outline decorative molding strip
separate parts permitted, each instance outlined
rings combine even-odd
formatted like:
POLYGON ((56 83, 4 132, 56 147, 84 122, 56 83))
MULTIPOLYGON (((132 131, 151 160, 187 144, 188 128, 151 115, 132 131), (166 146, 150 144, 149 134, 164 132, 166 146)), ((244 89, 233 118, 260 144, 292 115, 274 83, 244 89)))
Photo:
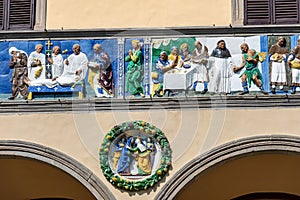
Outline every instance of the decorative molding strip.
POLYGON ((118 49, 117 66, 118 64, 117 71, 118 76, 117 85, 117 89, 116 93, 118 98, 120 98, 124 96, 125 87, 124 83, 125 85, 125 62, 124 57, 125 53, 124 46, 125 42, 125 38, 118 38, 118 49))
POLYGON ((26 101, 22 100, 8 101, 0 101, 0 114, 33 113, 49 113, 72 112, 102 112, 122 110, 130 111, 131 110, 146 111, 151 108, 152 109, 174 110, 197 109, 250 109, 287 107, 290 108, 300 107, 300 95, 269 95, 265 96, 259 95, 248 95, 246 96, 214 96, 171 98, 158 98, 152 99, 148 98, 130 99, 98 99, 100 98, 65 100, 38 100, 26 101))
MULTIPOLYGON (((263 78, 263 86, 266 91, 269 91, 270 87, 270 76, 269 63, 267 62, 263 62, 261 63, 263 78)), ((260 51, 262 52, 266 52, 267 55, 268 49, 268 36, 266 35, 261 35, 260 38, 260 51)))
POLYGON ((90 38, 127 37, 145 37, 180 36, 200 36, 198 35, 207 36, 226 35, 243 36, 263 34, 276 34, 280 35, 285 34, 299 34, 300 30, 300 25, 271 25, 269 26, 258 26, 220 27, 174 27, 164 28, 142 29, 100 29, 80 30, 82 29, 74 30, 55 30, 33 31, 0 31, 0 40, 21 39, 37 39, 46 38, 44 39, 53 38, 90 38))
POLYGON ((174 199, 178 193, 196 177, 209 168, 217 165, 223 162, 240 157, 245 156, 254 155, 258 153, 269 152, 277 152, 290 154, 291 153, 300 153, 300 137, 297 137, 285 135, 271 135, 267 136, 258 136, 240 139, 240 140, 230 142, 215 148, 206 153, 205 153, 189 162, 181 169, 174 174, 171 178, 158 193, 155 199, 160 200, 170 199, 174 199))
POLYGON ((144 90, 145 96, 149 96, 151 94, 150 83, 150 74, 151 68, 150 70, 151 62, 151 39, 149 38, 144 38, 144 84, 145 92, 144 90))
POLYGON ((94 195, 96 199, 108 199, 115 200, 114 196, 102 181, 87 168, 72 158, 58 151, 48 147, 33 143, 29 142, 14 140, 0 140, 0 157, 11 157, 15 158, 20 157, 27 158, 40 161, 56 167, 62 170, 80 182, 94 195))

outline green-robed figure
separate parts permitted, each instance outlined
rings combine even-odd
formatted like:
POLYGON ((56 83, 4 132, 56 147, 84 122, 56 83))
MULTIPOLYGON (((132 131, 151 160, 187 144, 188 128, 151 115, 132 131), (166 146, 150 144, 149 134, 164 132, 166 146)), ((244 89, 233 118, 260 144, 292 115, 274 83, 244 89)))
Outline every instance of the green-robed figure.
POLYGON ((135 96, 139 95, 144 98, 143 81, 143 57, 142 52, 140 49, 140 41, 138 40, 133 40, 132 42, 133 50, 129 50, 129 55, 125 57, 125 62, 129 62, 127 67, 126 76, 126 81, 125 90, 126 92, 131 94, 131 96, 135 96))
POLYGON ((239 77, 242 79, 242 83, 243 91, 239 94, 241 95, 248 94, 249 92, 248 85, 248 83, 250 88, 251 86, 251 82, 255 82, 253 83, 261 90, 262 94, 268 95, 268 92, 264 90, 263 85, 262 75, 258 67, 259 58, 258 54, 254 49, 250 49, 247 43, 242 43, 240 47, 242 51, 242 63, 239 67, 237 66, 232 69, 235 73, 245 67, 246 68, 245 72, 239 77))

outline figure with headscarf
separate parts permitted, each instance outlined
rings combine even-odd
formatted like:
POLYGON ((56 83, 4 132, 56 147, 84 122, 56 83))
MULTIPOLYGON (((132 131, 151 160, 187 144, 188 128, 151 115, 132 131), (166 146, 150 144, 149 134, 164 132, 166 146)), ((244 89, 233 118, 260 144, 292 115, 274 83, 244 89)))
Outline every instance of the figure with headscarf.
POLYGON ((287 48, 286 47, 286 39, 282 37, 279 37, 277 43, 271 46, 269 50, 269 55, 271 63, 271 92, 276 95, 276 86, 279 86, 279 90, 283 90, 285 84, 286 85, 287 85, 286 68, 286 63, 288 52, 287 48))
POLYGON ((134 137, 129 137, 127 140, 126 144, 123 148, 119 159, 118 161, 117 168, 117 173, 121 174, 122 175, 131 175, 130 167, 132 162, 134 158, 131 154, 132 154, 131 152, 133 147, 134 141, 135 143, 134 137))
POLYGON ((9 48, 9 53, 11 56, 10 62, 9 64, 9 68, 14 69, 11 80, 12 86, 12 96, 8 98, 12 100, 14 99, 20 94, 22 95, 24 99, 27 99, 28 95, 28 81, 29 83, 28 74, 27 61, 28 61, 26 52, 25 52, 14 47, 9 48))
POLYGON ((116 170, 117 170, 117 168, 118 162, 121 156, 122 151, 126 143, 126 137, 122 137, 116 144, 115 147, 115 151, 113 153, 113 169, 116 170))
POLYGON ((210 58, 209 62, 211 66, 212 73, 211 82, 209 90, 213 93, 224 94, 230 94, 231 81, 230 78, 232 75, 231 70, 232 62, 231 55, 229 51, 226 47, 225 40, 221 40, 217 42, 217 46, 213 51, 210 58))
POLYGON ((125 62, 129 62, 128 63, 126 74, 125 91, 129 93, 129 94, 134 97, 137 95, 141 95, 139 96, 144 97, 143 80, 143 55, 141 50, 140 41, 138 40, 132 40, 132 45, 133 49, 128 51, 128 56, 125 57, 125 62))

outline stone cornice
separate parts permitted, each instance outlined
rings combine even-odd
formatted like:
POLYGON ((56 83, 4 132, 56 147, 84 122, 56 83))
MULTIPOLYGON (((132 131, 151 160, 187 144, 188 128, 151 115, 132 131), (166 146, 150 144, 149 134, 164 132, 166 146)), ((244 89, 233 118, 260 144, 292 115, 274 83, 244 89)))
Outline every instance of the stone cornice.
POLYGON ((176 36, 195 36, 202 35, 200 36, 233 35, 237 35, 241 36, 246 35, 258 35, 262 34, 273 35, 299 34, 300 30, 300 25, 283 25, 255 26, 230 26, 232 25, 225 27, 212 26, 210 27, 179 27, 157 28, 149 28, 141 29, 143 28, 136 29, 132 28, 124 29, 86 29, 64 30, 48 30, 20 31, 0 31, 0 40, 28 39, 55 38, 99 38, 122 37, 153 37, 176 36))
POLYGON ((167 110, 177 110, 200 109, 246 109, 275 108, 282 107, 280 108, 300 107, 300 95, 257 95, 235 96, 221 96, 213 96, 166 98, 147 98, 125 99, 93 98, 80 100, 76 99, 72 100, 68 99, 48 100, 40 100, 36 99, 31 101, 18 100, 10 101, 6 100, 4 101, 0 101, 0 114, 31 113, 49 113, 72 112, 92 112, 122 111, 137 111, 158 110, 162 109, 167 110))

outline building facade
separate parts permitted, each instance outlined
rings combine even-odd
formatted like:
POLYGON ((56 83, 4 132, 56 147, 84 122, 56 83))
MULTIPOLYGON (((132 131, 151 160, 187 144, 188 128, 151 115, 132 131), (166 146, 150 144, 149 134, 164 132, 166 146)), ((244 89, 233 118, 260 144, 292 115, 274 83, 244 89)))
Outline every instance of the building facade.
MULTIPOLYGON (((298 123, 299 102, 298 87, 292 95, 293 70, 288 66, 288 59, 299 38, 299 0, 284 1, 224 0, 139 2, 133 1, 91 1, 24 0, 20 1, 4 0, 2 4, 2 30, 0 34, 0 93, 1 100, 0 119, 0 172, 3 179, 0 189, 2 199, 212 199, 297 199, 300 195, 298 187, 300 142, 298 123), (102 83, 96 91, 93 80, 101 80, 102 74, 96 73, 97 79, 88 77, 92 74, 91 66, 80 84, 72 83, 67 90, 56 85, 52 89, 40 84, 27 86, 33 100, 25 100, 18 97, 8 101, 13 85, 10 81, 15 71, 9 68, 10 59, 9 48, 14 47, 28 54, 35 51, 36 44, 43 44, 43 54, 51 53, 53 46, 59 46, 64 60, 71 59, 74 44, 78 44, 91 65, 95 44, 100 44, 105 53, 100 56, 109 55, 109 62, 103 59, 100 63, 111 68, 112 93, 107 92, 102 83), (198 41, 208 49, 208 63, 212 63, 213 51, 222 39, 231 55, 227 67, 226 75, 217 76, 216 64, 207 64, 208 93, 200 94, 205 88, 204 80, 195 80, 196 73, 190 63, 183 63, 180 69, 164 73, 163 90, 170 90, 171 94, 155 95, 155 83, 156 63, 163 51, 170 55, 175 47, 181 52, 187 45, 191 55, 198 41), (128 142, 132 138, 144 140, 152 137, 156 148, 154 156, 143 157, 150 162, 152 169, 147 175, 134 172, 133 168, 129 168, 130 175, 113 168, 118 148, 123 152, 126 146, 118 146, 124 134, 128 142), (261 74, 261 86, 253 82, 247 95, 238 95, 244 90, 241 79, 244 71, 233 72, 233 67, 242 65, 242 56, 240 46, 244 42, 263 56, 257 67, 261 74), (286 84, 277 84, 272 94, 272 55, 269 50, 282 36, 286 41, 285 79, 286 84), (141 65, 131 63, 126 57, 139 46, 141 53, 141 65), (220 79, 225 79, 227 89, 212 89, 220 79), (166 151, 172 151, 171 156, 164 158, 166 151), (269 94, 265 95, 261 92, 261 87, 269 94), (139 92, 132 92, 131 85, 139 92), (112 95, 104 97, 96 94, 112 95)), ((139 160, 143 151, 137 145, 128 152, 133 152, 129 166, 136 165, 140 168, 139 160)), ((50 73, 46 60, 42 74, 50 73)))

